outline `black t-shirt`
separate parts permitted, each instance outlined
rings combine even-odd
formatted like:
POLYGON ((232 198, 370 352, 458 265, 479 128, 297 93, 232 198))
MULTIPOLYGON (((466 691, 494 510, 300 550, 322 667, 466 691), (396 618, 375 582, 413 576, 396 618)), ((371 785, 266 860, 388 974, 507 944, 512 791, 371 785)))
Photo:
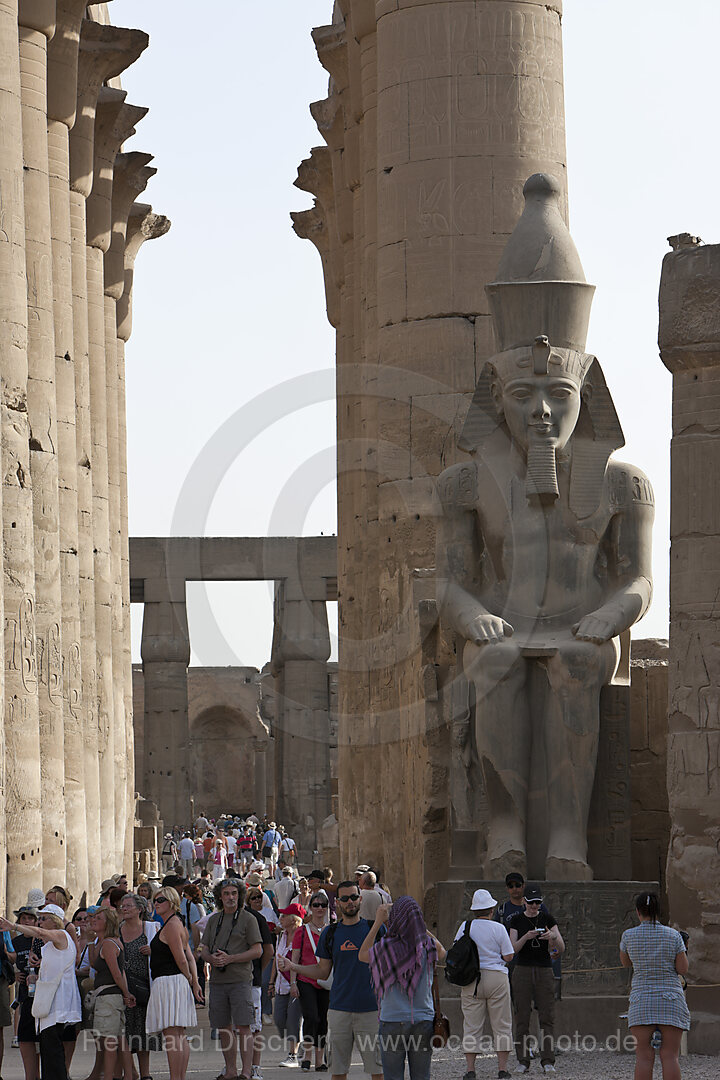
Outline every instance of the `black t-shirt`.
MULTIPOLYGON (((246 909, 252 913, 256 918, 262 939, 262 946, 273 944, 273 937, 270 931, 265 917, 260 913, 249 907, 246 909)), ((252 985, 257 988, 262 986, 262 957, 252 961, 253 965, 253 974, 252 985)))
MULTIPOLYGON (((16 955, 15 966, 20 974, 27 976, 29 967, 28 962, 28 957, 33 945, 33 938, 24 934, 20 934, 12 939, 12 948, 16 955)), ((19 1001, 25 1000, 28 997, 26 984, 18 984, 16 992, 16 996, 19 1001)))
MULTIPOLYGON (((516 955, 515 961, 518 966, 526 966, 551 967, 552 963, 550 956, 548 940, 529 939, 516 955)), ((519 939, 523 937, 530 929, 543 927, 549 929, 557 925, 556 920, 548 911, 541 912, 533 919, 528 918, 525 913, 519 913, 511 919, 508 928, 516 931, 519 939)))

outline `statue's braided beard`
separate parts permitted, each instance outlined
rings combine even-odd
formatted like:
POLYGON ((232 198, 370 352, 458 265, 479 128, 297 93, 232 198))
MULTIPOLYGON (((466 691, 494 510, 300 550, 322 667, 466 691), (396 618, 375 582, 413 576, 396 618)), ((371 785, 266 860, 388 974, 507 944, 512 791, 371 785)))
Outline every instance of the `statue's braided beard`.
POLYGON ((555 447, 549 444, 531 445, 527 453, 527 463, 526 494, 529 499, 538 497, 541 502, 549 502, 558 498, 559 494, 557 479, 555 447))

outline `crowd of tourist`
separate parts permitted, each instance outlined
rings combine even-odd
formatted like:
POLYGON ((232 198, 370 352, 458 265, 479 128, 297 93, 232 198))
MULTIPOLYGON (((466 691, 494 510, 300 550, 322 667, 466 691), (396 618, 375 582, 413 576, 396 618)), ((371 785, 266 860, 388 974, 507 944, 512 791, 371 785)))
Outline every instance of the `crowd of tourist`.
MULTIPOLYGON (((27 1080, 67 1080, 80 1024, 91 1029, 97 1056, 87 1080, 150 1080, 150 1053, 165 1049, 171 1080, 185 1080, 190 1055, 186 1032, 197 1025, 197 1007, 207 1004, 211 1032, 225 1060, 219 1080, 262 1080, 263 1026, 274 1024, 284 1046, 283 1067, 331 1073, 336 1080, 346 1079, 354 1048, 372 1080, 402 1080, 407 1066, 411 1080, 429 1080, 433 1050, 447 1034, 439 1003, 438 966, 444 965, 447 979, 460 986, 466 1071, 463 1080, 476 1080, 475 1068, 486 1021, 492 1030, 499 1077, 508 1077, 509 1054, 515 1049, 518 1073, 528 1072, 536 1055, 541 1073, 555 1073, 554 1017, 565 940, 539 889, 515 873, 506 879, 508 897, 499 903, 487 889, 477 889, 448 950, 426 927, 419 904, 409 895, 393 899, 368 864, 336 884, 328 867, 299 876, 295 841, 271 820, 225 818, 213 822, 201 814, 190 830, 176 829, 163 838, 163 881, 139 877, 132 892, 124 873, 105 880, 95 904, 80 904, 68 919, 72 898, 64 886, 31 890, 12 920, 0 918, 0 1028, 12 1026, 27 1080), (528 1039, 532 1007, 538 1010, 540 1040, 528 1039)), ((658 897, 651 893, 636 897, 638 925, 622 934, 620 959, 634 970, 628 1024, 637 1041, 635 1080, 650 1080, 657 1049, 665 1080, 679 1079, 679 1039, 690 1023, 681 982, 688 966, 684 937, 659 921, 658 897)))

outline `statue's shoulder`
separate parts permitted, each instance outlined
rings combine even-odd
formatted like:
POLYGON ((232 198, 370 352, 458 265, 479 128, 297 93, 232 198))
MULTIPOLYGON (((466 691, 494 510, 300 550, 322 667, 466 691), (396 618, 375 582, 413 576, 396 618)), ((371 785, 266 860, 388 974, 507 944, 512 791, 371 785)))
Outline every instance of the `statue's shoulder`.
POLYGON ((444 512, 449 513, 475 509, 477 505, 478 491, 478 482, 477 467, 474 462, 462 462, 449 467, 440 474, 437 480, 437 490, 444 512))
POLYGON ((642 505, 654 507, 655 503, 652 485, 644 472, 634 465, 611 459, 608 464, 606 479, 610 501, 613 508, 619 510, 628 508, 634 505, 642 505))

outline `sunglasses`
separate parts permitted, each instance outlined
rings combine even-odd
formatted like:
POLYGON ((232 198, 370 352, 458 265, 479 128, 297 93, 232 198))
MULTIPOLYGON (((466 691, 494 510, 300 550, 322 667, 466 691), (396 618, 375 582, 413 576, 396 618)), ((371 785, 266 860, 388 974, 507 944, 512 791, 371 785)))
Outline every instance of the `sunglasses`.
POLYGON ((310 907, 317 908, 326 908, 328 907, 328 903, 320 902, 313 902, 310 907))
POLYGON ((161 896, 157 897, 156 895, 155 900, 155 904, 169 902, 168 898, 161 896))
POLYGON ((352 902, 359 902, 360 900, 359 894, 355 894, 347 896, 338 896, 337 901, 341 903, 352 902))
POLYGON ((525 903, 529 906, 538 906, 543 903, 541 899, 535 900, 527 900, 526 898, 525 903))

